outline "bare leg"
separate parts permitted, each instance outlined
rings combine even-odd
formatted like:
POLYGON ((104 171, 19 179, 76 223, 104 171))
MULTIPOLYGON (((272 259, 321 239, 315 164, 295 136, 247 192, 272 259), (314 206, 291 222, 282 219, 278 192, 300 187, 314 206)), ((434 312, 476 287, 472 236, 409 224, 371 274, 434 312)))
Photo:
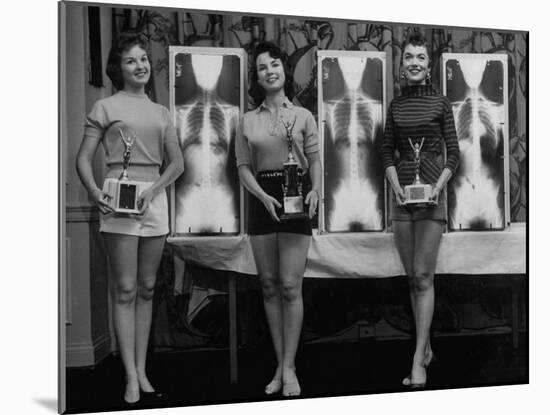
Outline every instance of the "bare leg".
MULTIPOLYGON (((394 235, 394 242, 398 251, 402 263, 409 282, 409 294, 413 316, 413 321, 416 326, 416 298, 412 279, 414 275, 414 259, 415 243, 414 222, 410 221, 393 221, 394 235)), ((403 384, 408 386, 411 382, 411 376, 410 374, 402 380, 403 384)))
POLYGON ((295 358, 302 327, 303 315, 302 284, 311 237, 299 234, 279 233, 279 272, 281 277, 282 289, 283 319, 283 341, 284 345, 283 362, 283 396, 298 396, 301 392, 295 370, 295 358))
MULTIPOLYGON (((414 276, 414 264, 415 242, 414 222, 408 221, 393 221, 394 233, 394 241, 407 276, 409 280, 414 276)), ((416 311, 415 308, 415 295, 412 284, 409 284, 409 293, 413 315, 413 320, 415 320, 416 311)))
POLYGON ((164 235, 157 237, 144 237, 140 238, 139 246, 138 267, 136 310, 136 333, 135 337, 136 351, 136 367, 140 389, 144 392, 154 392, 154 388, 151 385, 146 375, 146 358, 151 324, 154 289, 156 278, 156 274, 161 260, 165 239, 164 235))
MULTIPOLYGON (((406 274, 409 280, 409 294, 415 327, 417 319, 416 314, 416 304, 417 304, 414 280, 415 250, 415 234, 416 234, 414 222, 408 221, 394 221, 394 241, 405 269, 406 274)), ((433 354, 431 347, 429 336, 428 337, 424 354, 424 360, 423 365, 427 366, 430 364, 433 354)), ((403 379, 403 385, 410 385, 411 381, 411 374, 403 379)))
POLYGON ((435 296, 433 283, 434 275, 441 238, 444 228, 444 223, 439 221, 423 220, 415 223, 415 252, 413 286, 415 297, 415 305, 416 345, 411 372, 411 384, 424 384, 426 381, 426 374, 425 363, 428 356, 426 355, 429 350, 431 360, 431 351, 429 348, 430 329, 432 321, 434 309, 434 300, 435 296))
POLYGON ((412 277, 414 270, 414 254, 415 246, 414 223, 410 221, 393 221, 394 235, 394 242, 398 251, 400 258, 405 270, 407 277, 412 277))
POLYGON ((103 236, 108 253, 111 273, 113 281, 113 314, 114 326, 122 361, 126 374, 126 388, 124 398, 126 402, 133 403, 139 401, 139 387, 137 373, 135 365, 135 305, 137 285, 137 275, 138 237, 119 234, 104 233, 103 236))
POLYGON ((266 394, 272 394, 278 392, 282 386, 283 339, 282 315, 281 292, 278 267, 277 234, 269 234, 267 235, 258 235, 250 236, 251 244, 257 268, 262 289, 264 307, 269 328, 277 360, 277 368, 271 382, 266 386, 265 390, 266 394))

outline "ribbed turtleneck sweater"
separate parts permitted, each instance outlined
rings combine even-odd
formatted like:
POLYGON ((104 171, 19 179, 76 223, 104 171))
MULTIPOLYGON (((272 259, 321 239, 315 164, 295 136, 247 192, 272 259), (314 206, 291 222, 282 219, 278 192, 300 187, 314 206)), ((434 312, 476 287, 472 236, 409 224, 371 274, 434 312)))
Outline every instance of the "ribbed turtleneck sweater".
POLYGON ((459 161, 459 150, 455 126, 451 104, 446 97, 438 93, 429 85, 415 85, 405 87, 400 97, 396 98, 391 102, 386 119, 386 123, 382 145, 382 153, 384 168, 396 165, 400 184, 404 186, 412 183, 415 175, 414 153, 411 144, 419 144, 424 140, 421 150, 420 178, 423 183, 436 183, 444 166, 455 172, 459 161), (446 149, 446 162, 443 162, 443 144, 446 149))

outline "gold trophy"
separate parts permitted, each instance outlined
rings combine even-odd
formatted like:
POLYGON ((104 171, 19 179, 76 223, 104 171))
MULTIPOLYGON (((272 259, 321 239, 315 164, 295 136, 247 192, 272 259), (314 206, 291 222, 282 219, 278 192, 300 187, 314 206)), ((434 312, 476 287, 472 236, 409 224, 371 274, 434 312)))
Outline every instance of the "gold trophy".
POLYGON ((292 151, 293 137, 292 133, 296 122, 296 116, 293 122, 283 123, 286 131, 286 137, 288 148, 288 156, 286 161, 283 165, 284 176, 283 193, 283 213, 279 219, 282 221, 299 218, 304 218, 309 216, 304 211, 304 200, 302 192, 302 178, 298 168, 298 163, 294 158, 292 151))
POLYGON ((408 140, 414 152, 415 162, 415 177, 413 183, 404 187, 405 199, 405 204, 413 206, 430 205, 437 205, 437 199, 433 200, 430 199, 432 194, 432 186, 429 184, 422 183, 419 176, 420 166, 420 154, 425 138, 423 137, 420 144, 417 143, 413 144, 410 138, 408 140))
POLYGON ((108 193, 113 196, 111 204, 115 212, 122 213, 139 214, 139 209, 137 205, 138 197, 144 183, 130 180, 128 174, 128 169, 130 164, 131 150, 135 142, 137 135, 134 131, 126 132, 120 126, 118 130, 125 147, 123 155, 123 170, 118 180, 112 179, 108 182, 108 193))

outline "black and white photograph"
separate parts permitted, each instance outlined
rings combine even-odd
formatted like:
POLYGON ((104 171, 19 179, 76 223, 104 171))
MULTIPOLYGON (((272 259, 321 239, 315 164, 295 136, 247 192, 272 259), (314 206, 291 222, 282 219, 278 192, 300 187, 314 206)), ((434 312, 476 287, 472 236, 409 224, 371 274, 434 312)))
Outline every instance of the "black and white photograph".
POLYGON ((248 5, 236 11, 209 5, 157 4, 153 1, 133 4, 58 1, 59 80, 59 414, 214 406, 216 411, 229 410, 229 404, 261 403, 272 409, 313 402, 312 398, 360 397, 365 410, 371 399, 431 399, 445 390, 447 402, 463 392, 529 386, 531 321, 527 246, 529 226, 528 176, 530 28, 525 26, 472 23, 435 24, 435 20, 370 18, 367 13, 323 14, 315 11, 271 13, 248 5))

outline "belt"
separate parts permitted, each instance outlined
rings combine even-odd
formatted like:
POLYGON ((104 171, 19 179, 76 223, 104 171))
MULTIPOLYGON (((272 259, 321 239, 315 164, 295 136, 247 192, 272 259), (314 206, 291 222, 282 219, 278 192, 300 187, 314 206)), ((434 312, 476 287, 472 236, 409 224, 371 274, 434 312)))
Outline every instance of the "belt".
MULTIPOLYGON (((257 173, 256 177, 265 178, 273 178, 277 177, 280 178, 284 177, 284 170, 274 170, 270 171, 261 171, 257 173)), ((298 173, 302 176, 306 175, 302 171, 302 169, 298 168, 298 173)))
MULTIPOLYGON (((159 165, 149 165, 131 164, 128 169, 128 175, 131 180, 139 180, 152 181, 156 180, 159 176, 159 165)), ((108 166, 108 171, 106 175, 107 178, 118 178, 122 172, 123 168, 122 164, 117 163, 113 163, 108 166)))

